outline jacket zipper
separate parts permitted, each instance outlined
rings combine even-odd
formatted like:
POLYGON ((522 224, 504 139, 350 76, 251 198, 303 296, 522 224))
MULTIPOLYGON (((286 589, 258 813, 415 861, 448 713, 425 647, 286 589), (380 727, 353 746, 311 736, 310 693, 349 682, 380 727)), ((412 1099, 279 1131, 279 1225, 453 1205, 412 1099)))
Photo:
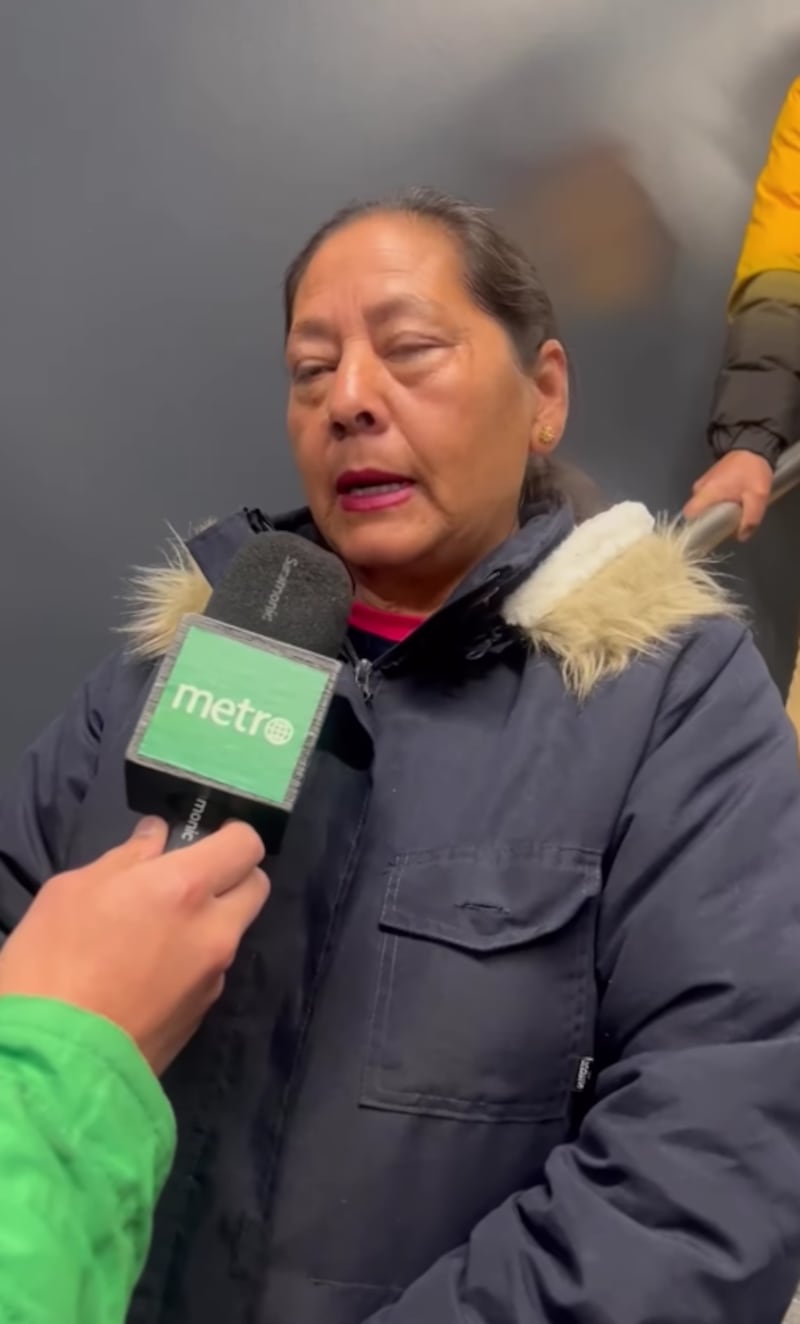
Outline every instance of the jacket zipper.
POLYGON ((354 674, 356 682, 360 689, 365 702, 370 703, 373 696, 371 681, 372 681, 373 663, 367 659, 361 658, 356 661, 354 669, 354 674))
MULTIPOLYGON (((355 680, 364 700, 368 704, 372 702, 374 695, 374 673, 383 671, 387 662, 394 666, 398 653, 405 653, 408 646, 407 642, 395 644, 375 662, 358 656, 349 638, 344 645, 344 655, 353 667, 355 680)), ((467 604, 487 602, 485 586, 475 591, 460 605, 462 612, 467 604)))

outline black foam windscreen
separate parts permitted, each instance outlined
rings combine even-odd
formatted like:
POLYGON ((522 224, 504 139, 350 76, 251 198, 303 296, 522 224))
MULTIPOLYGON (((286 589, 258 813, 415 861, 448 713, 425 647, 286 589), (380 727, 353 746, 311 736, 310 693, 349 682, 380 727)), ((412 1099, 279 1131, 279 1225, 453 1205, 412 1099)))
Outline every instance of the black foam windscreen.
POLYGON ((338 657, 346 632, 353 594, 352 580, 344 565, 335 555, 294 534, 276 531, 260 535, 240 550, 212 595, 204 614, 210 618, 330 658, 338 657))

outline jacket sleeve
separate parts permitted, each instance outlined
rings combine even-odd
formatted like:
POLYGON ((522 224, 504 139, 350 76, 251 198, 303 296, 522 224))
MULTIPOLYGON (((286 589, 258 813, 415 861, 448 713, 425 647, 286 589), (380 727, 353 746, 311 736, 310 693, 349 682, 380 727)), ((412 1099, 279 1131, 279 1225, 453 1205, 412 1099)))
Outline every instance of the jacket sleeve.
MULTIPOLYGON (((783 451, 800 439, 800 271, 769 271, 753 277, 728 325, 721 369, 717 377, 707 439, 716 458, 734 450, 747 450, 764 456, 774 467, 783 451)), ((800 246, 800 198, 797 213, 798 241, 800 246)))
POLYGON ((729 323, 721 370, 717 382, 708 431, 709 444, 717 457, 737 448, 763 454, 773 465, 785 448, 800 439, 800 79, 791 86, 775 125, 766 164, 760 175, 729 301, 729 323))
POLYGON ((674 663, 645 757, 633 782, 609 855, 599 919, 596 955, 599 1002, 596 1093, 573 1141, 552 1151, 541 1184, 511 1199, 476 1226, 468 1243, 438 1262, 395 1303, 374 1316, 374 1324, 674 1324, 779 1324, 800 1272, 800 778, 796 739, 756 650, 737 625, 727 622, 702 629, 674 663))
POLYGON ((73 1007, 46 999, 0 998, 0 1320, 26 1324, 121 1324, 149 1245, 153 1210, 171 1162, 175 1143, 175 1120, 160 1086, 130 1040, 114 1025, 73 1007))
POLYGON ((112 656, 81 687, 63 712, 25 753, 16 772, 5 782, 0 795, 0 937, 11 931, 44 881, 64 868, 78 810, 95 773, 103 727, 103 716, 111 675, 118 661, 112 656))

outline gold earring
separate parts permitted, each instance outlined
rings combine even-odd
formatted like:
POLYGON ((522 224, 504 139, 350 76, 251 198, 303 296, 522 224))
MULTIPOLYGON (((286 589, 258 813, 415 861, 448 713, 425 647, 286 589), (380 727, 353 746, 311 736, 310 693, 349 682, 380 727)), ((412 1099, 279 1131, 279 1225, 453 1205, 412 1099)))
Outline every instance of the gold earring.
POLYGON ((555 440, 555 434, 553 429, 549 424, 545 424, 543 427, 539 436, 539 445, 545 449, 549 449, 553 444, 555 440))

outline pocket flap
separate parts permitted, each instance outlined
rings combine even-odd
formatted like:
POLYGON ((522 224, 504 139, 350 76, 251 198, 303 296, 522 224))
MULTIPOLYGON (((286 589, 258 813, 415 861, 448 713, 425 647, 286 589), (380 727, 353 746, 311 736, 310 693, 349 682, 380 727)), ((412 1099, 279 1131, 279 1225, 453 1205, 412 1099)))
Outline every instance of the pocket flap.
POLYGON ((601 887, 600 854, 579 848, 524 842, 505 846, 491 845, 412 853, 398 856, 392 864, 380 925, 386 931, 426 938, 476 952, 500 951, 532 942, 560 930, 601 887))

